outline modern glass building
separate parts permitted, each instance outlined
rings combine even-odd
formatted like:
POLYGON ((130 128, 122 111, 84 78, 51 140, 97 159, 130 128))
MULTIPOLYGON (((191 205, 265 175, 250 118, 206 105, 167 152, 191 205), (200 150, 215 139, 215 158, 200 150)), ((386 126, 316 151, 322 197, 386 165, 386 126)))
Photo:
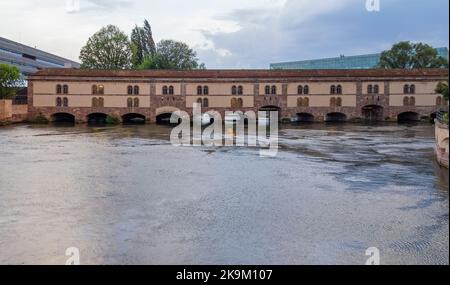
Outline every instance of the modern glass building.
POLYGON ((78 68, 80 67, 79 63, 36 49, 7 39, 0 36, 0 63, 4 63, 15 66, 19 69, 23 76, 25 77, 45 68, 78 68))
MULTIPOLYGON (((341 55, 343 56, 332 58, 328 58, 311 60, 297 61, 293 62, 273 63, 270 65, 270 69, 367 69, 376 68, 378 65, 380 60, 381 54, 366 54, 368 55, 347 56, 341 55)), ((448 47, 437 48, 438 54, 448 60, 449 56, 448 47)))

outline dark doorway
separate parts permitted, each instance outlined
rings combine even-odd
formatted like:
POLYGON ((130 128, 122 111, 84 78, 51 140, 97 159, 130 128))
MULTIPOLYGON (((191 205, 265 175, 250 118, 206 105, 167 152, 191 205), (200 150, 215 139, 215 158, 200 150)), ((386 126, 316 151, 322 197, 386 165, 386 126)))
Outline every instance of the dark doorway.
POLYGON ((89 114, 87 119, 88 123, 88 124, 93 125, 101 125, 106 124, 106 121, 107 115, 103 113, 91 113, 93 114, 89 114))
POLYGON ((364 119, 364 120, 374 122, 379 121, 383 121, 383 107, 378 105, 367 105, 369 106, 364 106, 362 109, 362 115, 364 119))
POLYGON ((156 117, 156 123, 162 125, 175 125, 181 123, 181 118, 178 118, 177 122, 176 124, 172 124, 170 120, 172 113, 162 113, 156 117))
POLYGON ((296 122, 301 123, 310 123, 314 122, 314 116, 312 114, 308 113, 297 113, 296 120, 296 122))
POLYGON ((333 112, 335 113, 330 113, 326 115, 325 121, 328 122, 336 122, 341 123, 346 121, 347 120, 347 116, 345 114, 337 112, 333 112))
POLYGON ((406 112, 399 114, 397 120, 398 118, 398 122, 416 122, 420 121, 420 116, 418 113, 412 112, 406 112))
POLYGON ((75 124, 75 116, 71 114, 67 113, 56 113, 51 116, 51 120, 53 123, 62 124, 75 124))

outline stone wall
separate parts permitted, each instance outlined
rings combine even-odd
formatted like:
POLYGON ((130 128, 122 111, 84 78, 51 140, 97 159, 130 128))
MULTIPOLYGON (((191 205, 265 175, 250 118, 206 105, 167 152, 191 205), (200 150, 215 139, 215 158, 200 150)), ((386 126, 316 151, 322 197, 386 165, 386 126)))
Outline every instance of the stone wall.
POLYGON ((12 105, 12 122, 22 122, 27 120, 28 118, 28 105, 12 105))
POLYGON ((7 122, 11 120, 12 118, 13 111, 12 108, 12 100, 6 99, 7 100, 4 99, 0 100, 0 122, 7 122))
POLYGON ((449 166, 449 129, 448 125, 445 125, 436 120, 435 134, 436 136, 436 151, 437 159, 440 165, 441 165, 448 168, 449 166))

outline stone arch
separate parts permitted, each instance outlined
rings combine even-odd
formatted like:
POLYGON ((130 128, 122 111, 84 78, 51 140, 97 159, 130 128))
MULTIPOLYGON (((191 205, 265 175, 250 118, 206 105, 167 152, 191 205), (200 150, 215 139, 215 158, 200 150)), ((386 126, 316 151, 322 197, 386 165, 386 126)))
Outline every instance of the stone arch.
POLYGON ((398 122, 415 122, 420 121, 420 114, 416 112, 411 111, 407 111, 405 112, 401 112, 403 113, 398 114, 397 118, 398 122))
POLYGON ((343 113, 339 112, 334 112, 326 114, 325 119, 326 122, 345 122, 347 119, 347 115, 343 113))
POLYGON ((157 108, 155 113, 156 117, 155 120, 157 124, 165 124, 163 125, 172 124, 170 123, 170 119, 171 117, 173 112, 179 111, 181 109, 171 106, 162 106, 164 107, 157 108))
POLYGON ((180 109, 172 106, 165 106, 157 108, 155 112, 156 116, 157 116, 164 113, 172 113, 176 111, 180 111, 178 110, 180 109))
POLYGON ((297 113, 296 116, 296 121, 302 123, 310 123, 314 122, 314 115, 310 113, 306 113, 302 112, 303 113, 297 113))
POLYGON ((50 121, 54 123, 68 123, 75 124, 76 121, 75 117, 76 119, 75 115, 69 112, 55 112, 57 113, 53 113, 50 117, 50 121))
POLYGON ((105 124, 106 122, 107 114, 99 112, 95 112, 87 115, 86 120, 88 123, 89 124, 105 124))
POLYGON ((125 124, 145 124, 146 120, 146 116, 142 114, 138 113, 127 113, 122 115, 122 122, 125 124))

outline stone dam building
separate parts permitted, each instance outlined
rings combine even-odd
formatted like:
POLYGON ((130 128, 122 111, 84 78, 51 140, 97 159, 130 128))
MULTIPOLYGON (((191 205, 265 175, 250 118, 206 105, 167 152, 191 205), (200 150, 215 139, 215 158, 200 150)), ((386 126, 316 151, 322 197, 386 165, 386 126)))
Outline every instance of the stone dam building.
POLYGON ((71 69, 44 69, 28 77, 28 118, 44 116, 51 121, 69 120, 80 123, 92 121, 104 120, 108 115, 113 116, 124 122, 136 119, 149 122, 163 122, 176 110, 184 110, 192 115, 193 103, 201 103, 203 112, 214 110, 220 112, 224 116, 225 111, 267 111, 278 110, 280 119, 299 122, 348 121, 362 120, 385 121, 432 119, 438 111, 448 110, 448 103, 435 90, 438 83, 448 79, 448 69, 396 70, 371 69, 367 70, 206 70, 184 71, 142 71, 120 70, 110 71, 71 69))

